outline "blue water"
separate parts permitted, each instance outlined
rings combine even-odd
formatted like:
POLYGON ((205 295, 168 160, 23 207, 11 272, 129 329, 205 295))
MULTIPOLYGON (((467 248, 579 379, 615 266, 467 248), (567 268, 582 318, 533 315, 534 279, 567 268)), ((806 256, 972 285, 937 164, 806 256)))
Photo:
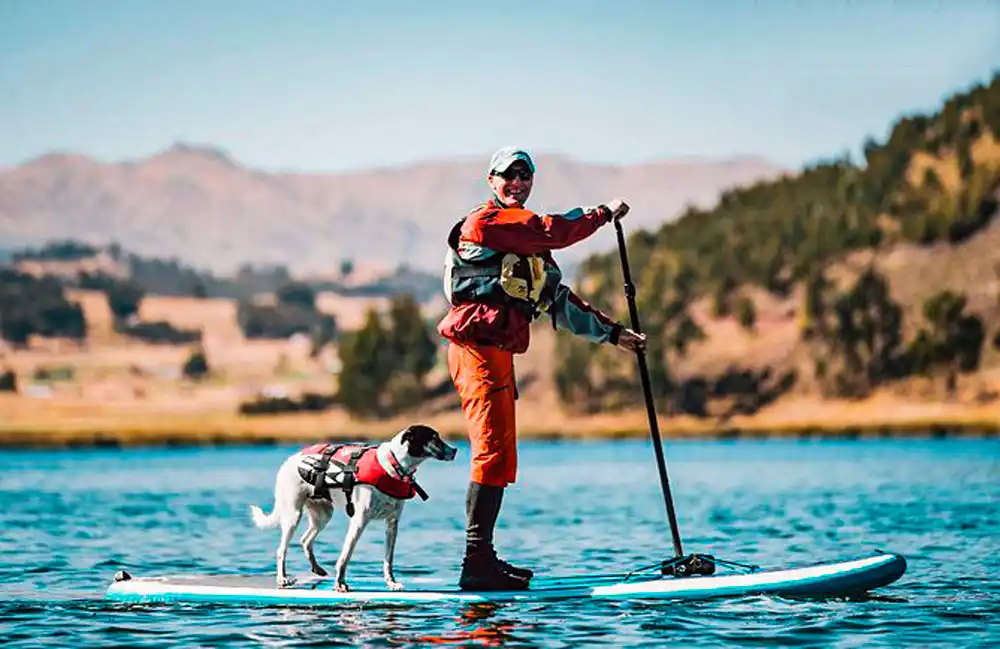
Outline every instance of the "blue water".
MULTIPOLYGON (((906 576, 866 601, 796 601, 762 596, 692 603, 575 602, 471 607, 456 604, 412 607, 347 606, 330 609, 299 609, 117 604, 101 599, 115 571, 125 568, 137 576, 171 573, 271 573, 277 531, 257 531, 248 520, 248 503, 270 507, 274 471, 292 447, 153 450, 94 450, 0 453, 0 636, 5 646, 274 646, 654 646, 785 645, 835 647, 1000 646, 1000 442, 983 440, 682 442, 667 444, 667 457, 686 549, 774 568, 860 556, 879 548, 904 554, 910 563, 906 576)), ((507 493, 497 534, 499 550, 509 560, 560 573, 624 569, 669 556, 671 548, 650 445, 642 442, 522 443, 520 482, 507 493)), ((462 549, 468 447, 462 445, 456 463, 425 465, 420 476, 432 500, 407 504, 397 548, 397 579, 413 585, 455 582, 462 549)), ((379 575, 383 530, 374 524, 360 542, 348 578, 379 575)), ((339 515, 316 543, 320 561, 333 565, 346 525, 339 515)), ((307 565, 296 543, 290 554, 290 571, 302 574, 307 565)))

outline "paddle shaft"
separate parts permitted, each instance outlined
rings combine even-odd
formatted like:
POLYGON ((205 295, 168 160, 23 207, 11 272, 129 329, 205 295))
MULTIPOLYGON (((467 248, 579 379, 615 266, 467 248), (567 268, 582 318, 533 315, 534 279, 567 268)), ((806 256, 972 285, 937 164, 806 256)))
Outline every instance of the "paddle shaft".
MULTIPOLYGON (((653 444, 668 520, 670 527, 675 556, 679 558, 684 556, 673 502, 661 440, 646 360, 645 352, 640 350, 636 354, 653 444)), ((615 219, 614 223, 616 231, 623 275, 625 296, 629 307, 632 331, 642 333, 635 297, 635 288, 632 281, 624 234, 620 219, 615 219)))

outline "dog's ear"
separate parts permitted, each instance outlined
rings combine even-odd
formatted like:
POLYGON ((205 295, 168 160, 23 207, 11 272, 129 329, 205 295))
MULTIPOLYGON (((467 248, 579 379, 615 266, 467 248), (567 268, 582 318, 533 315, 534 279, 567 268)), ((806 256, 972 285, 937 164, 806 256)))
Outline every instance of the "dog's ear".
POLYGON ((428 455, 427 446, 436 435, 436 431, 425 425, 416 424, 407 427, 403 432, 401 441, 408 444, 408 451, 411 456, 416 457, 423 457, 428 455))
POLYGON ((401 442, 407 445, 407 451, 410 456, 415 457, 420 457, 423 453, 423 446, 417 432, 413 426, 409 426, 404 429, 401 439, 401 442))

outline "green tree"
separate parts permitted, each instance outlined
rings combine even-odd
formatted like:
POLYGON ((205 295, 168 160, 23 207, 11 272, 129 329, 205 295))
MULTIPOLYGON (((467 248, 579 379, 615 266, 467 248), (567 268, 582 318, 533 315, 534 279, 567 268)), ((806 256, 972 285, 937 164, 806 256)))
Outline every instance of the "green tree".
POLYGON ((394 356, 389 346, 390 332, 383 326, 379 313, 370 307, 366 312, 365 321, 360 330, 346 334, 342 339, 339 352, 342 367, 339 379, 338 398, 348 412, 359 417, 381 416, 387 412, 384 394, 393 372, 394 356))
POLYGON ((902 336, 902 310, 891 298, 887 280, 870 265, 847 292, 831 296, 821 310, 824 315, 815 328, 818 334, 815 338, 816 355, 824 361, 822 377, 816 372, 822 388, 829 394, 847 397, 861 397, 869 394, 873 387, 899 373, 900 351, 902 336))
POLYGON ((67 300, 63 285, 53 277, 37 278, 29 274, 7 269, 0 269, 0 338, 14 344, 25 344, 32 334, 50 337, 65 337, 81 340, 86 337, 87 325, 81 306, 67 300))
POLYGON ((971 142, 970 137, 964 133, 958 137, 956 144, 956 153, 958 160, 960 175, 963 181, 967 181, 972 175, 975 169, 975 163, 972 156, 971 149, 971 142))
POLYGON ((692 268, 671 255, 660 259, 643 274, 642 284, 637 287, 637 304, 643 319, 643 327, 647 337, 647 358, 651 382, 655 393, 662 397, 671 393, 676 386, 670 367, 671 355, 684 356, 692 343, 704 339, 704 333, 690 315, 689 308, 695 296, 695 274, 692 268))
POLYGON ((200 278, 195 278, 191 285, 191 296, 200 299, 204 299, 208 297, 208 290, 204 281, 200 278))
POLYGON ((16 393, 18 391, 17 376, 14 370, 10 368, 0 371, 0 392, 12 392, 16 393))
POLYGON ((738 284, 731 274, 725 272, 722 279, 718 284, 713 293, 713 316, 719 318, 727 317, 732 314, 731 298, 738 284))
POLYGON ((811 271, 805 282, 804 292, 800 312, 800 329, 802 337, 807 340, 813 336, 822 333, 826 311, 826 304, 831 286, 821 267, 811 271))
POLYGON ((949 392, 953 392, 959 373, 973 372, 979 368, 983 346, 986 336, 985 328, 980 317, 965 313, 967 298, 961 294, 946 290, 932 295, 924 301, 923 312, 925 323, 909 347, 912 371, 922 374, 931 373, 942 367, 947 373, 949 392))
POLYGON ((563 403, 572 405, 574 409, 591 410, 594 404, 595 390, 590 374, 591 363, 597 347, 570 335, 559 335, 556 340, 556 363, 554 371, 554 378, 558 396, 563 403))
POLYGON ((128 280, 118 282, 114 282, 107 288, 107 296, 109 307, 116 321, 123 321, 138 313, 145 292, 139 285, 128 280))
POLYGON ((412 375, 418 384, 422 384, 424 377, 435 365, 438 347, 431 335, 430 327, 423 317, 419 305, 411 294, 403 293, 395 296, 390 303, 389 310, 390 329, 389 336, 389 348, 394 360, 394 366, 398 372, 412 375))
POLYGON ((309 311, 315 311, 315 292, 309 285, 302 282, 293 281, 280 286, 276 292, 276 300, 280 305, 297 306, 309 311))
POLYGON ((209 374, 210 370, 206 353, 203 347, 199 345, 189 355, 182 367, 182 375, 186 378, 197 381, 201 380, 209 374))
POLYGON ((336 319, 332 315, 326 314, 318 314, 317 318, 310 331, 310 350, 309 354, 310 358, 316 358, 324 347, 336 339, 337 333, 336 319))
POLYGON ((737 305, 737 315, 740 325, 746 330, 751 331, 755 329, 756 316, 756 312, 753 300, 746 296, 742 296, 737 305))

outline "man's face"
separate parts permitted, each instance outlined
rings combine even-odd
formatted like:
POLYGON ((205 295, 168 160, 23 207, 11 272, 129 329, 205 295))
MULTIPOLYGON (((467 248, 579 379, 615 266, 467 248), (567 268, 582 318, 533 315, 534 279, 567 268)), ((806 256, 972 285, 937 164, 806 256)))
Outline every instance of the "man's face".
POLYGON ((516 161, 503 172, 491 174, 488 179, 491 187, 501 203, 508 207, 523 206, 530 194, 533 182, 533 175, 526 162, 516 161))

